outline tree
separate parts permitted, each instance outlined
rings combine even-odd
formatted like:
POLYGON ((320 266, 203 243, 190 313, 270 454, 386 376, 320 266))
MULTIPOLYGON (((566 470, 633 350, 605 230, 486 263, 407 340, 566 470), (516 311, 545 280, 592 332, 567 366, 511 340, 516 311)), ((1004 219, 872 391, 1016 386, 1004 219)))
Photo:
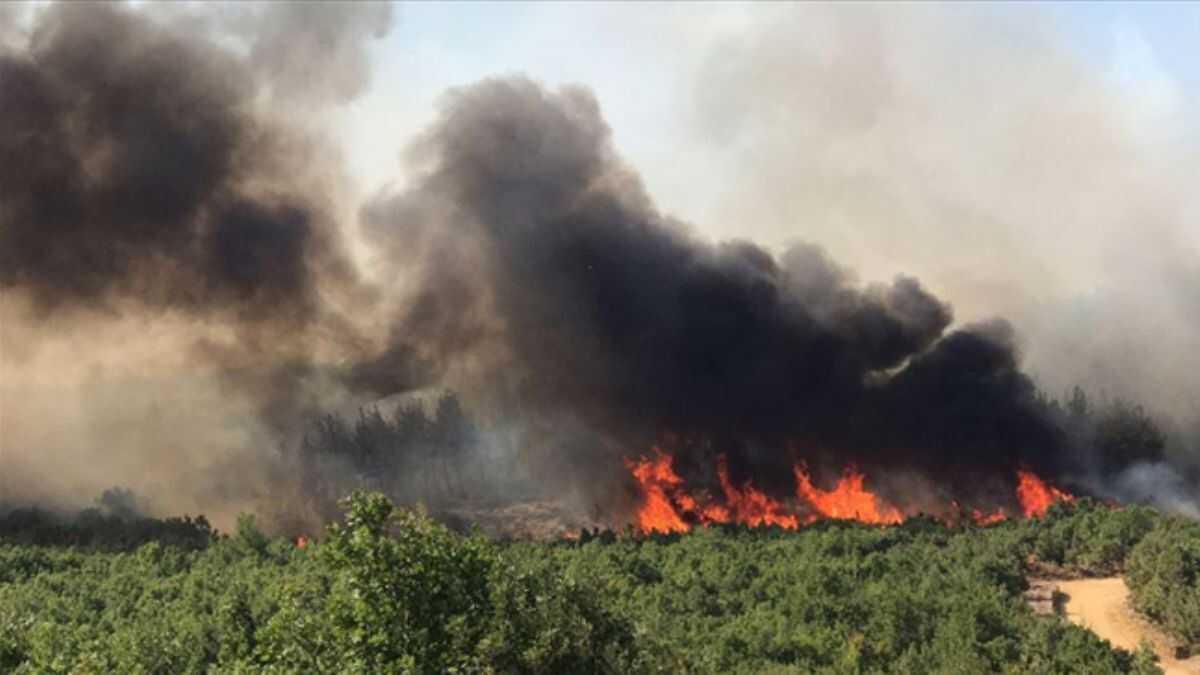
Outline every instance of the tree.
POLYGON ((1152 419, 1140 405, 1135 405, 1118 398, 1102 410, 1095 421, 1095 444, 1096 454, 1103 470, 1108 471, 1121 468, 1136 461, 1161 461, 1166 443, 1164 435, 1152 419))
POLYGON ((443 486, 448 495, 455 496, 461 491, 462 483, 459 473, 463 467, 463 461, 476 443, 478 432, 472 420, 467 416, 457 395, 453 392, 447 392, 439 398, 432 427, 436 465, 439 467, 443 486))
POLYGON ((480 667, 473 654, 487 627, 480 617, 489 615, 488 575, 495 556, 483 540, 460 538, 420 513, 396 510, 383 495, 356 492, 342 503, 347 510, 344 525, 332 526, 322 550, 338 573, 328 611, 345 667, 358 672, 447 672, 480 667))

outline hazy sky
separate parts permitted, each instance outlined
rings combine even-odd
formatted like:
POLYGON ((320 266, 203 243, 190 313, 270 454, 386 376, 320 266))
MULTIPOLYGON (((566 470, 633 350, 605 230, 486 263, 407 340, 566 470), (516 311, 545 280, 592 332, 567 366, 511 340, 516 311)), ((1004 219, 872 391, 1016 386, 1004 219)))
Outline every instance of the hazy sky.
MULTIPOLYGON (((766 9, 741 3, 421 3, 398 4, 391 33, 371 48, 375 65, 373 88, 346 111, 347 153, 354 172, 368 185, 378 185, 397 176, 400 148, 434 116, 436 100, 450 86, 468 84, 486 76, 520 72, 550 84, 583 83, 596 91, 620 150, 641 173, 663 208, 704 226, 713 192, 694 188, 714 168, 694 165, 698 154, 685 127, 694 114, 697 71, 711 58, 714 42, 747 29, 766 9)), ((1200 78, 1200 5, 1177 2, 1095 3, 1071 2, 1035 5, 1020 3, 974 6, 963 12, 986 11, 1008 16, 1051 33, 1065 51, 1096 76, 1136 97, 1151 133, 1194 116, 1200 78)))

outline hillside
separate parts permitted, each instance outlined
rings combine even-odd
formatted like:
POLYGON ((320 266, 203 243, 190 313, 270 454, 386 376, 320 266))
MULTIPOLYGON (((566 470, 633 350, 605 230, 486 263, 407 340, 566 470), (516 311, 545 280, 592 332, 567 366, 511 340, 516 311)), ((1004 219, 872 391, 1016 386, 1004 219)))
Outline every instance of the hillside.
POLYGON ((1031 561, 1081 572, 1124 569, 1136 604, 1185 642, 1197 643, 1195 613, 1200 607, 1200 527, 1138 506, 1114 510, 1087 500, 1054 506, 1043 519, 951 528, 926 518, 886 527, 827 521, 795 531, 712 526, 678 536, 587 533, 577 541, 503 543, 456 534, 417 512, 397 511, 383 496, 359 494, 348 501, 345 520, 306 546, 264 536, 247 517, 232 536, 214 535, 203 521, 176 521, 160 528, 93 516, 90 526, 106 533, 82 547, 62 544, 79 533, 31 512, 20 514, 24 544, 7 516, 0 553, 0 670, 7 672, 200 672, 223 671, 388 672, 948 672, 1157 673, 1151 653, 1126 651, 1067 621, 1035 614, 1022 598, 1031 561))

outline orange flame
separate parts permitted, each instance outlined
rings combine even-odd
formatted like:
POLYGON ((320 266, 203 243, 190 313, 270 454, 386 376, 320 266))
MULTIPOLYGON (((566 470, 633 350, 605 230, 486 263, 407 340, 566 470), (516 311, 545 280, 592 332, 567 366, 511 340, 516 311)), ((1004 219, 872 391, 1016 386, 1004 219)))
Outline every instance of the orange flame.
MULTIPOLYGON (((1009 516, 1005 509, 999 508, 989 514, 976 508, 970 511, 969 518, 975 525, 982 526, 986 526, 998 523, 1007 520, 1009 516)), ((957 500, 952 499, 950 503, 953 509, 954 516, 943 520, 948 523, 956 523, 967 517, 967 513, 957 500)))
POLYGON ((1051 505, 1059 501, 1074 502, 1074 496, 1048 484, 1029 471, 1022 469, 1017 472, 1018 478, 1017 493, 1024 515, 1030 518, 1043 516, 1051 505))
POLYGON ((672 466, 673 458, 655 448, 656 458, 652 460, 644 457, 635 461, 625 460, 627 465, 640 485, 644 501, 637 514, 639 528, 644 532, 685 532, 690 529, 677 512, 669 495, 684 482, 675 472, 672 466))
POLYGON ((1007 519, 1007 515, 1001 508, 989 514, 985 513, 977 509, 973 509, 971 515, 972 520, 975 524, 983 526, 995 524, 1003 521, 1007 519))
MULTIPOLYGON (((718 457, 716 468, 723 498, 714 498, 706 492, 690 494, 683 479, 673 469, 673 457, 655 447, 653 457, 624 461, 640 487, 641 502, 636 515, 638 529, 643 532, 680 533, 690 530, 693 524, 703 525, 733 523, 754 527, 775 526, 791 529, 822 519, 852 520, 872 524, 888 525, 902 523, 907 518, 901 510, 883 500, 867 488, 865 475, 851 464, 831 490, 816 487, 805 465, 800 462, 793 467, 797 500, 776 500, 749 483, 735 484, 729 473, 727 459, 724 455, 718 457)), ((1018 483, 1016 493, 1024 517, 1041 517, 1054 502, 1075 500, 1072 495, 1048 484, 1030 471, 1022 469, 1017 472, 1018 483)), ((990 525, 1006 520, 1012 513, 1001 507, 989 512, 975 508, 967 511, 951 500, 941 518, 948 523, 960 522, 968 517, 977 525, 990 525)))
MULTIPOLYGON (((720 456, 717 470, 728 508, 732 510, 736 522, 752 526, 763 526, 774 525, 790 529, 796 529, 801 525, 800 520, 796 515, 788 513, 785 506, 747 483, 740 488, 734 485, 729 476, 726 457, 720 456)), ((719 507, 710 507, 706 514, 710 511, 720 510, 725 519, 713 518, 716 522, 727 522, 729 510, 719 507)))
POLYGON ((834 488, 828 492, 815 487, 805 467, 801 464, 794 467, 798 495, 809 503, 820 516, 827 518, 855 520, 875 524, 896 524, 902 522, 904 518, 900 511, 884 503, 875 495, 864 487, 865 477, 852 466, 848 467, 834 488))

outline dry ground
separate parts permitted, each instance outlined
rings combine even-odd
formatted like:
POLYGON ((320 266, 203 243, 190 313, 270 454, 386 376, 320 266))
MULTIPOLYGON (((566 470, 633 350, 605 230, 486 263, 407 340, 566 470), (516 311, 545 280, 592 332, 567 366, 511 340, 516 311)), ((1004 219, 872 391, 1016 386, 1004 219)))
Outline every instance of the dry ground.
POLYGON ((1174 642, 1136 613, 1130 605, 1128 589, 1121 577, 1049 581, 1066 597, 1062 607, 1068 620, 1091 630, 1115 646, 1135 651, 1142 640, 1150 641, 1159 657, 1161 666, 1167 675, 1200 675, 1200 653, 1185 659, 1176 658, 1174 642))

